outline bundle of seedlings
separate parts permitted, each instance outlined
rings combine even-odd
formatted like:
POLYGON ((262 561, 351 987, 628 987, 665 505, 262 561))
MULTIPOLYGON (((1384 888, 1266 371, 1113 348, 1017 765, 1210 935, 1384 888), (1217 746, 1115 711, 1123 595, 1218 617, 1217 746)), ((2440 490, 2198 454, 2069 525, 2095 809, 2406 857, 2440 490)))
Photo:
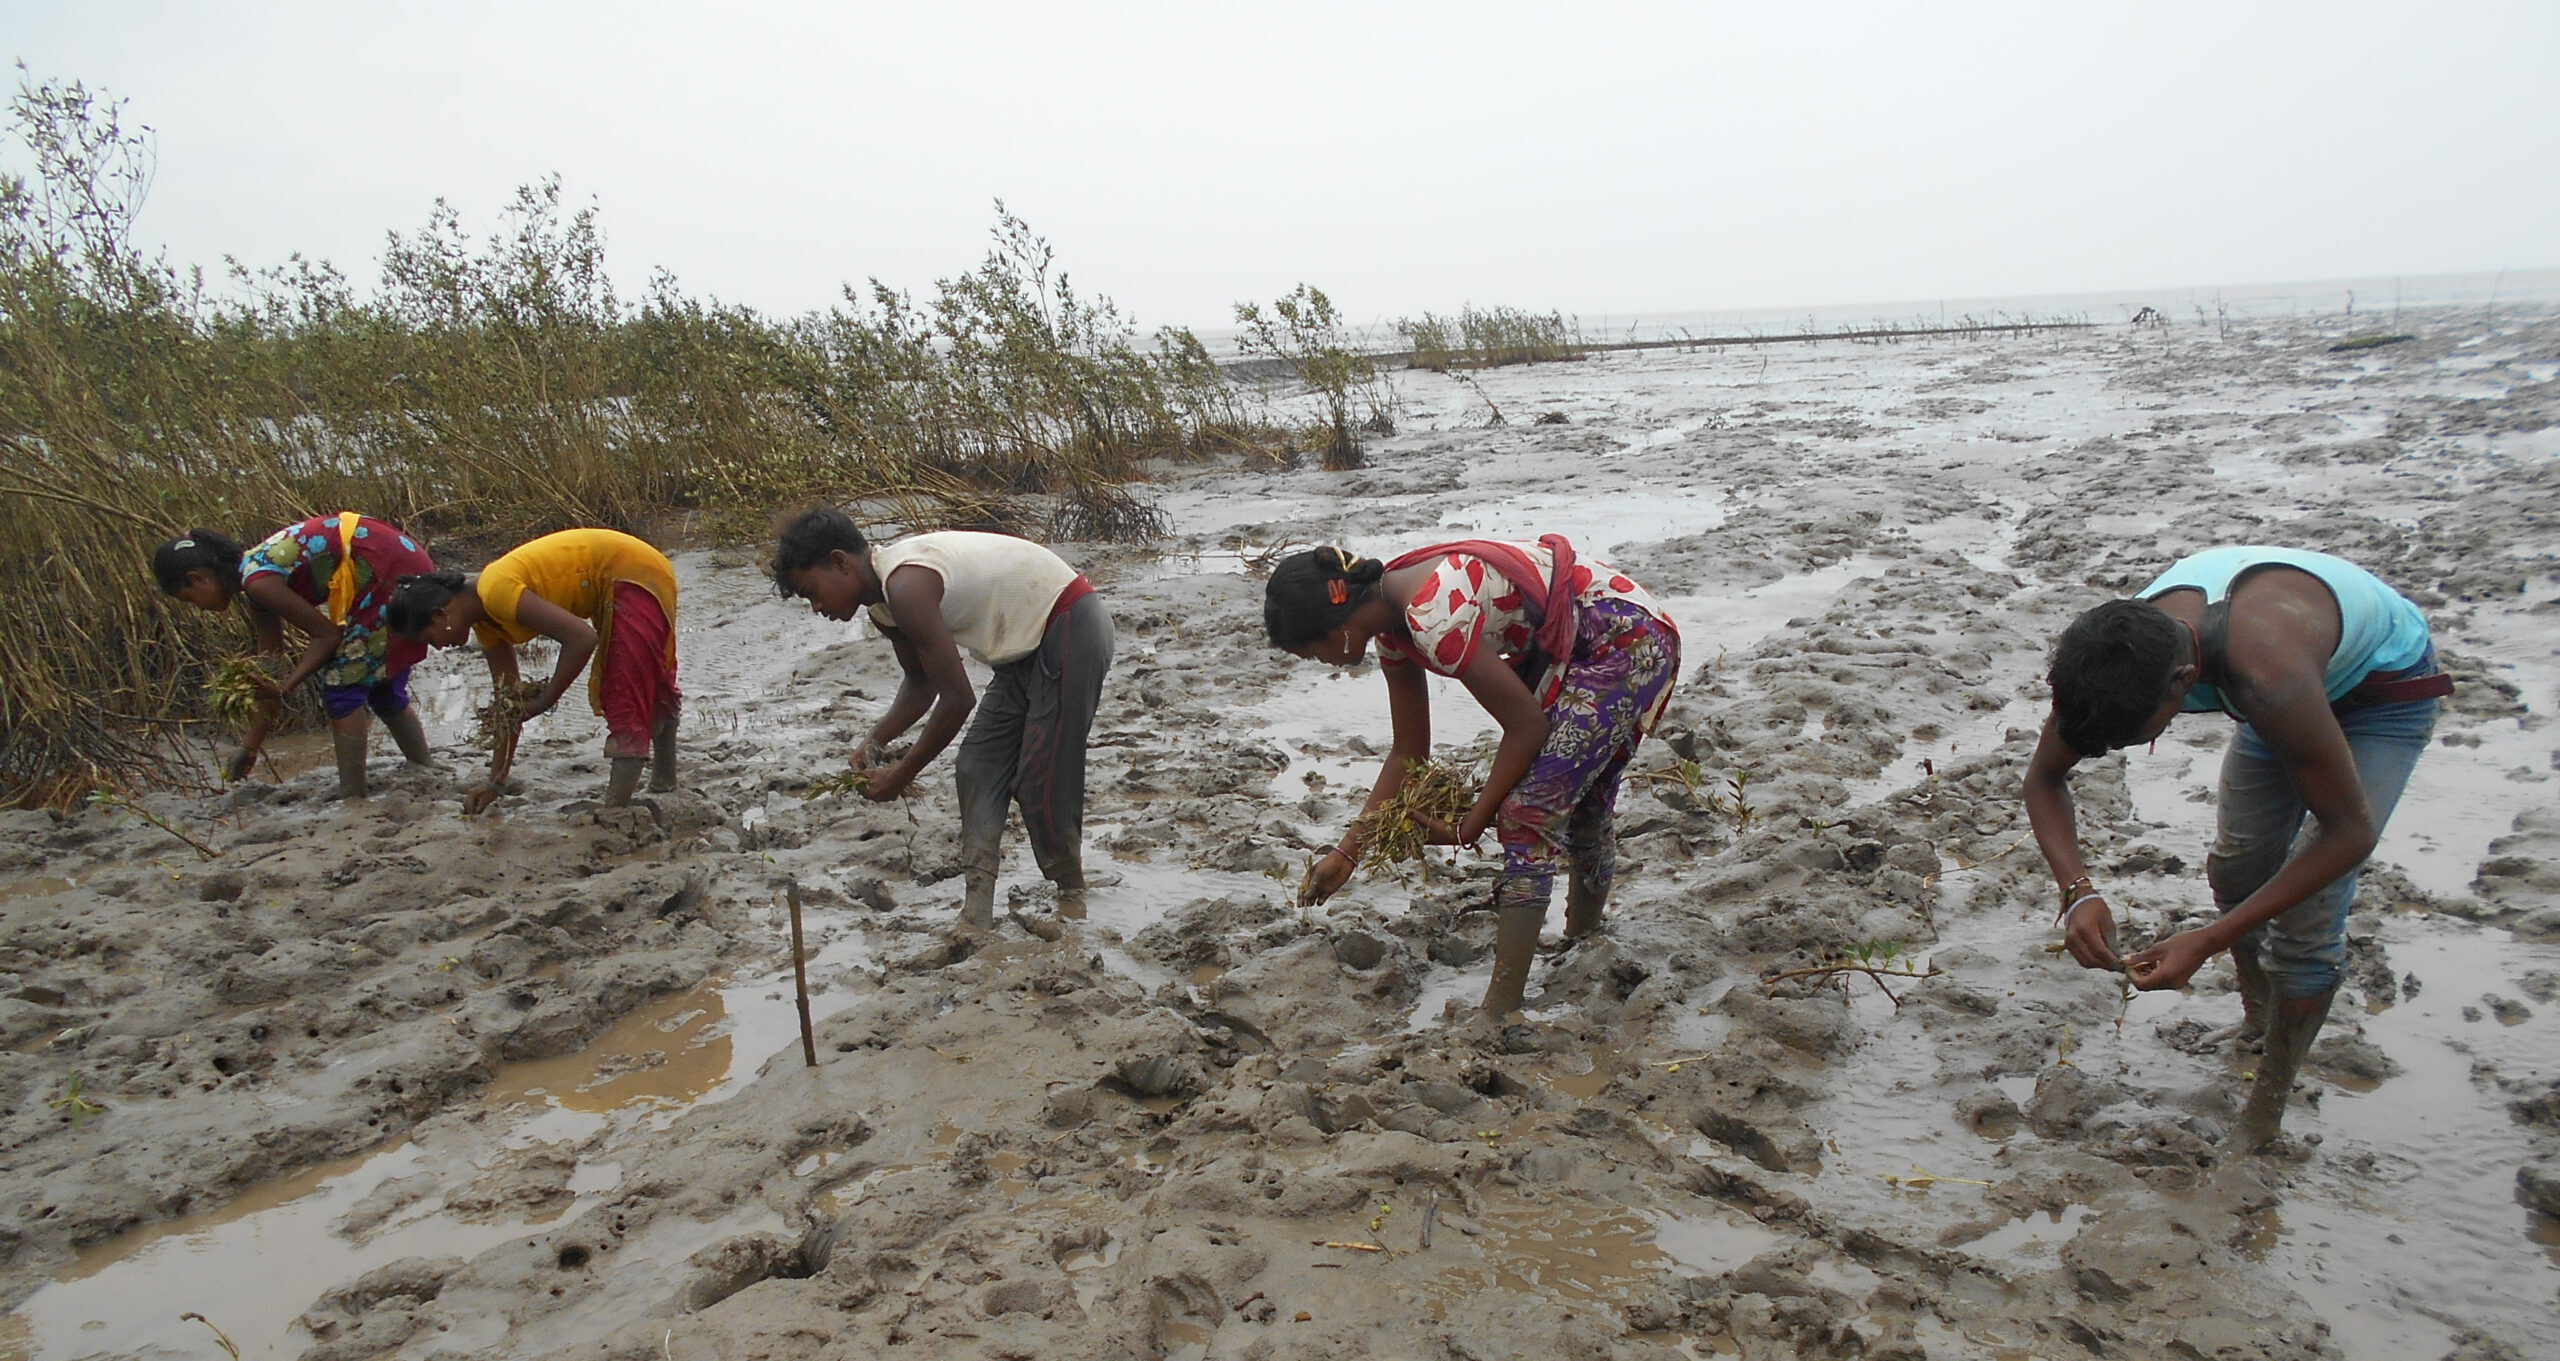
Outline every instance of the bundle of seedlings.
POLYGON ((872 772, 867 769, 848 770, 814 779, 798 793, 805 800, 849 793, 860 794, 867 791, 872 772))
POLYGON ((479 709, 475 717, 475 738, 478 743, 494 751, 504 746, 511 750, 527 717, 540 702, 548 688, 548 681, 520 681, 500 688, 490 701, 479 709))
POLYGON ((1427 873, 1424 855, 1430 836, 1420 817, 1451 825, 1461 822, 1474 803, 1480 782, 1470 768, 1434 761, 1408 762, 1405 781, 1392 797, 1361 817, 1355 825, 1367 845, 1364 861, 1400 883, 1411 883, 1409 876, 1427 873))
POLYGON ((255 657, 235 656, 216 662, 208 683, 209 704, 215 717, 234 730, 244 729, 257 718, 266 700, 263 668, 255 657))
POLYGON ((799 791, 801 797, 806 800, 849 793, 859 795, 867 792, 875 768, 902 760, 910 748, 903 746, 875 754, 871 766, 861 769, 849 769, 815 778, 799 791))

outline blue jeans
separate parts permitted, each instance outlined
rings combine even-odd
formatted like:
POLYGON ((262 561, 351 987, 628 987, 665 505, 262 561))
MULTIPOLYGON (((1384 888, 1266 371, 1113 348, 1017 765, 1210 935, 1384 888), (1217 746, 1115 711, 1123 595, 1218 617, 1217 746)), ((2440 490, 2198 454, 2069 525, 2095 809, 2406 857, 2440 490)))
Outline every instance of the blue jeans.
MULTIPOLYGON (((2218 907, 2227 914, 2273 877, 2311 833, 2305 828, 2306 810, 2285 767, 2251 725, 2240 724, 2226 752, 2220 779, 2217 835, 2208 860, 2208 875, 2218 907)), ((2346 955, 2345 928, 2361 865, 2245 937, 2237 949, 2252 951, 2280 999, 2310 999, 2337 988, 2346 955)), ((2428 699, 2350 709, 2338 714, 2378 833, 2386 825, 2433 730, 2439 702, 2428 699)), ((2434 672, 2432 651, 2414 674, 2434 672)))

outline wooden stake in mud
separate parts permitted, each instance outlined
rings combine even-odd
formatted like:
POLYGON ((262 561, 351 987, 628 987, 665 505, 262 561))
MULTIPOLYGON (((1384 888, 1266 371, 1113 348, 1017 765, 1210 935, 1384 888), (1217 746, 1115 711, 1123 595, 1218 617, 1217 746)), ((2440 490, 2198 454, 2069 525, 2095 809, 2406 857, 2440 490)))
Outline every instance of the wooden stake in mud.
POLYGON ((800 892, 797 880, 793 877, 787 881, 787 898, 791 930, 796 999, 805 1064, 812 1067, 817 1066, 817 1060, 809 999, 806 983, 800 892))

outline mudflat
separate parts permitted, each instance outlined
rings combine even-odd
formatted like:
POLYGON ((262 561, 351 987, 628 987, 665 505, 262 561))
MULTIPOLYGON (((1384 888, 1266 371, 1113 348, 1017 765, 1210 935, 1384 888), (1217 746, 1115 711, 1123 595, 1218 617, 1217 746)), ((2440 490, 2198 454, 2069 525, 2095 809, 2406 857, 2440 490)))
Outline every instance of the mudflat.
MULTIPOLYGON (((1087 904, 1064 913, 1013 837, 995 933, 962 933, 948 764, 897 807, 820 793, 896 684, 889 648, 774 597, 752 549, 683 554, 684 787, 607 811, 599 723, 574 698, 525 734, 521 794, 480 820, 458 816, 478 660, 433 658, 416 687, 449 771, 376 760, 369 803, 330 802, 331 771, 287 762, 220 796, 0 816, 0 1299, 0 1356, 214 1355, 217 1327, 250 1356, 778 1358, 2526 1357, 2560 1350, 2560 312, 2412 311, 2392 346, 2332 350, 2365 327, 2334 316, 1917 342, 1643 351, 1451 378, 1400 373, 1398 426, 1357 470, 1165 467, 1154 490, 1178 537, 1153 549, 1060 545, 1100 586, 1120 633, 1091 759, 1087 904), (2134 995, 2052 953, 2051 888, 2016 797, 2055 631, 2188 551, 2235 541, 2318 547, 2367 565, 2426 609, 2457 689, 2360 892, 2349 981, 2274 1157, 2219 1155, 2254 1056, 2205 1039, 2238 1016, 2227 963, 2182 994, 2134 995), (1277 546, 1338 542, 1373 555, 1441 537, 1561 534, 1640 579, 1681 623, 1681 686, 1619 800, 1620 875, 1603 934, 1540 962, 1525 1015, 1499 1026, 1468 1014, 1489 967, 1488 860, 1459 855, 1409 887, 1367 874, 1319 911, 1292 904, 1307 858, 1341 833, 1388 742, 1383 685, 1267 649, 1254 564, 1277 546), (802 1065, 781 899, 796 880, 806 912, 819 1065, 802 1065)), ((2083 764, 2074 785, 2095 869, 2145 938, 2212 910, 2202 871, 2225 719, 2191 716, 2150 750, 2083 764)), ((1434 687, 1438 739, 1461 752, 1488 727, 1460 690, 1434 687)))

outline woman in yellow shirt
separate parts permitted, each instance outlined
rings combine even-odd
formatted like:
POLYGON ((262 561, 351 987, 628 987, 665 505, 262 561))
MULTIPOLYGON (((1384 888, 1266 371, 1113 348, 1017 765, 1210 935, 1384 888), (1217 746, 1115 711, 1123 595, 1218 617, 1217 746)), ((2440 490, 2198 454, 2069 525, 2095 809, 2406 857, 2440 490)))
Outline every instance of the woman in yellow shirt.
MULTIPOLYGON (((603 654, 590 680, 591 706, 607 720, 610 767, 606 806, 627 806, 639 782, 644 757, 653 757, 652 790, 674 788, 676 732, 680 709, 674 629, 678 593, 673 568, 664 554, 637 537, 606 529, 580 528, 550 534, 521 545, 472 576, 445 571, 403 578, 389 608, 392 631, 442 648, 461 644, 466 634, 476 635, 501 693, 518 681, 516 648, 540 635, 559 643, 558 664, 527 719, 555 706, 598 652, 603 654)), ((494 752, 489 783, 465 797, 466 814, 488 807, 505 787, 513 752, 494 752)))

